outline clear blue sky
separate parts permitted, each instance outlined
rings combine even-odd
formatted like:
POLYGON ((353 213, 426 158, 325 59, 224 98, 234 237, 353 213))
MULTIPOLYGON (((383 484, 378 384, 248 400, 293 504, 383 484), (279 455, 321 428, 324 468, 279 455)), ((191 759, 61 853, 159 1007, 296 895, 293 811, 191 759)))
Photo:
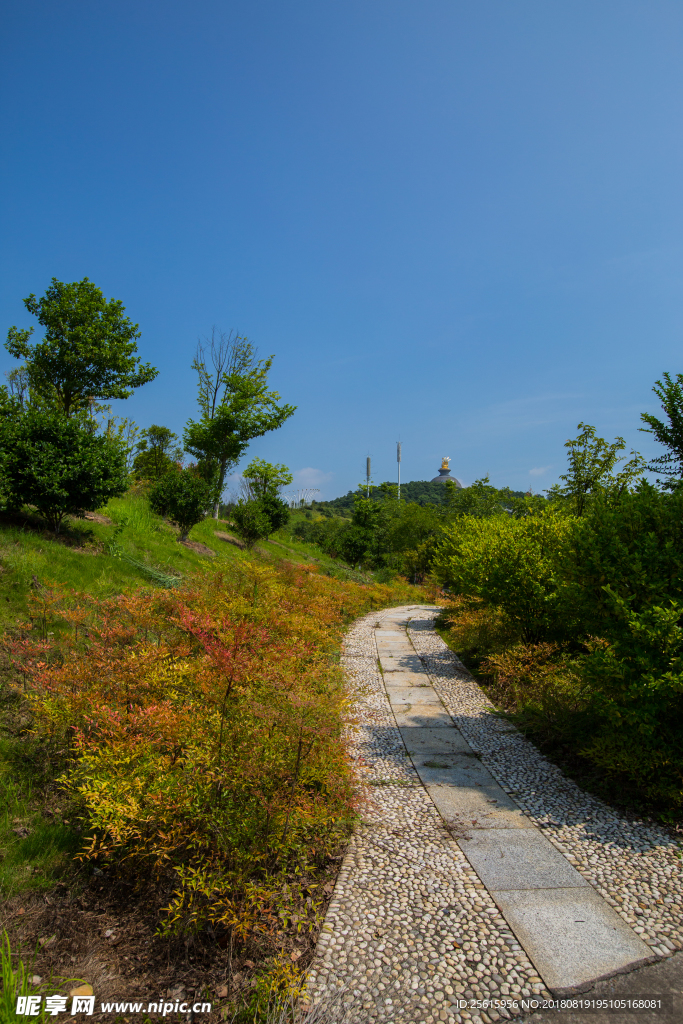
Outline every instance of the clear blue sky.
MULTIPOLYGON (((291 466, 300 484, 320 482, 323 497, 339 495, 360 481, 370 452, 376 482, 395 477, 395 441, 403 440, 403 480, 431 478, 444 454, 466 484, 488 472, 496 485, 542 490, 564 470, 564 443, 582 419, 652 455, 657 446, 638 430, 640 411, 658 409, 650 386, 663 371, 681 372, 683 273, 683 4, 676 0, 229 0, 16 0, 3 6, 0 51, 2 107, 0 330, 32 322, 20 301, 31 292, 43 294, 52 276, 69 281, 89 276, 110 296, 120 298, 141 328, 140 355, 160 368, 159 378, 122 406, 143 426, 160 422, 179 432, 196 407, 190 365, 196 340, 214 325, 247 333, 263 354, 276 354, 272 383, 299 411, 282 430, 254 443, 250 453, 291 466)), ((14 365, 3 349, 0 371, 14 365)))

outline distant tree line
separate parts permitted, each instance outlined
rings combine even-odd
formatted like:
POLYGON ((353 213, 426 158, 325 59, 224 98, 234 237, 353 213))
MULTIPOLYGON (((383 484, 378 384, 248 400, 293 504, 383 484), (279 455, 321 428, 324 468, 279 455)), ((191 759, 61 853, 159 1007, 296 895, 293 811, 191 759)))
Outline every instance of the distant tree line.
MULTIPOLYGON (((450 499, 444 483, 428 481, 411 481, 401 484, 401 500, 422 506, 429 505, 446 506, 450 505, 450 499)), ((328 512, 352 515, 356 491, 348 491, 346 495, 326 501, 313 501, 310 506, 324 514, 328 512)), ((398 487, 395 482, 385 482, 379 485, 370 485, 370 497, 374 500, 382 501, 393 492, 389 489, 398 487)), ((517 497, 524 497, 525 491, 510 491, 509 493, 517 497)), ((365 486, 359 489, 365 492, 365 486)))

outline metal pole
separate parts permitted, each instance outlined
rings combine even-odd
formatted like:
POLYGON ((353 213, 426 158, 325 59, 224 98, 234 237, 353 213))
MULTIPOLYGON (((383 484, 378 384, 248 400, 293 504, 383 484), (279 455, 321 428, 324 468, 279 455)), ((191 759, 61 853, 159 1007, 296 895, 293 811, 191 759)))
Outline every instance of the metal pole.
POLYGON ((366 462, 366 494, 369 499, 370 489, 371 467, 371 459, 368 455, 366 462))
POLYGON ((397 444, 397 453, 398 475, 398 494, 397 492, 398 501, 400 501, 401 481, 400 482, 401 460, 401 444, 400 440, 397 444))

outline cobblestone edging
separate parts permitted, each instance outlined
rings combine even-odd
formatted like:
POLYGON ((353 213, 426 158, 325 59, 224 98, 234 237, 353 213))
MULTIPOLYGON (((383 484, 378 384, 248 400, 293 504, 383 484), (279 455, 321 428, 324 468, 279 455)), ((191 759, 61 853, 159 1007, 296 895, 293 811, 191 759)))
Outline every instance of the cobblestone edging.
MULTIPOLYGON (((470 1020, 476 1023, 499 1019, 497 1015, 458 1013, 452 1003, 459 998, 485 998, 543 993, 541 980, 488 893, 451 836, 419 780, 396 727, 378 667, 373 629, 389 613, 376 611, 356 623, 347 636, 342 660, 354 698, 355 725, 349 729, 348 739, 364 799, 362 819, 345 858, 319 942, 317 958, 309 975, 308 992, 314 1000, 324 999, 341 988, 352 1020, 360 1022, 380 1021, 410 1024, 470 1020)), ((409 613, 422 622, 432 622, 435 611, 416 608, 409 613)))
POLYGON ((492 714, 493 706, 467 671, 434 630, 430 621, 423 619, 410 624, 408 633, 430 676, 433 685, 461 732, 480 756, 483 764, 553 843, 656 954, 666 956, 683 947, 683 849, 661 828, 625 817, 569 780, 518 732, 492 714))

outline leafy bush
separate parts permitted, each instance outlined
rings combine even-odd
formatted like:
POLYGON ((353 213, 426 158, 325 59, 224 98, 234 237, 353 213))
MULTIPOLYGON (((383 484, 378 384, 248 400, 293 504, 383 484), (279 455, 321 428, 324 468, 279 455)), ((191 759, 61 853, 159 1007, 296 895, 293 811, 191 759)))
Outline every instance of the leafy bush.
POLYGON ((590 653, 583 665, 584 675, 591 688, 591 704, 595 713, 596 725, 591 735, 586 738, 580 753, 609 775, 625 777, 634 786, 659 803, 668 803, 680 808, 683 804, 683 612, 683 603, 671 600, 665 607, 653 605, 640 612, 634 611, 624 599, 608 590, 623 625, 622 635, 613 641, 592 641, 590 653))
POLYGON ((444 539, 437 549, 433 565, 436 578, 457 594, 479 597, 486 603, 500 608, 518 625, 525 640, 532 642, 539 639, 555 628, 558 585, 557 564, 558 553, 572 530, 573 519, 553 505, 518 519, 503 513, 485 518, 465 516, 443 530, 444 539))
POLYGON ((481 668, 483 662, 492 655, 503 653, 511 646, 520 643, 520 631, 504 614, 500 608, 487 605, 477 598, 456 597, 451 599, 438 621, 440 632, 446 641, 472 670, 477 671, 481 668))
POLYGON ((185 541, 191 528, 205 518, 211 503, 212 497, 210 486, 192 468, 179 471, 173 471, 165 475, 154 485, 149 495, 150 506, 154 512, 169 519, 177 525, 180 531, 180 539, 185 541))
POLYGON ((247 560, 172 591, 100 601, 52 594, 52 608, 61 614, 61 626, 36 638, 29 627, 5 639, 6 649, 17 672, 17 691, 27 695, 36 741, 61 769, 61 782, 80 802, 85 830, 83 857, 159 886, 165 902, 164 929, 181 933, 208 927, 239 939, 251 934, 267 943, 283 900, 283 883, 335 853, 355 810, 341 727, 345 697, 340 670, 329 657, 345 622, 369 606, 416 600, 412 588, 365 587, 330 579, 304 567, 287 566, 279 571, 247 560))
POLYGON ((642 611, 652 606, 665 604, 670 599, 683 601, 683 490, 667 494, 642 481, 633 493, 624 493, 617 502, 606 498, 594 498, 587 514, 575 521, 564 545, 557 549, 556 572, 562 583, 561 602, 565 636, 581 637, 588 634, 610 638, 622 635, 624 619, 606 587, 627 601, 633 610, 642 611))
POLYGON ((268 537, 274 530, 273 524, 267 509, 261 500, 248 500, 240 499, 233 508, 231 514, 231 520, 239 536, 244 540, 248 547, 252 547, 257 541, 268 537))
POLYGON ((286 503, 275 494, 269 493, 265 493, 259 500, 260 506, 262 510, 268 518, 270 523, 270 533, 275 532, 287 524, 290 517, 289 509, 286 503))
POLYGON ((481 663, 482 671, 490 676, 491 682, 487 689, 491 698, 511 715, 516 724, 541 744, 564 744, 574 739, 580 744, 585 738, 587 725, 592 719, 587 713, 590 703, 590 688, 581 674, 581 660, 565 653, 557 643, 517 644, 500 653, 489 657, 481 663))
POLYGON ((86 423, 75 417, 68 419, 59 414, 32 408, 17 418, 3 421, 0 433, 0 448, 4 481, 8 503, 15 505, 31 505, 58 535, 63 519, 69 516, 82 517, 86 511, 96 511, 110 498, 122 495, 128 486, 124 453, 116 442, 104 436, 95 435, 86 423))

